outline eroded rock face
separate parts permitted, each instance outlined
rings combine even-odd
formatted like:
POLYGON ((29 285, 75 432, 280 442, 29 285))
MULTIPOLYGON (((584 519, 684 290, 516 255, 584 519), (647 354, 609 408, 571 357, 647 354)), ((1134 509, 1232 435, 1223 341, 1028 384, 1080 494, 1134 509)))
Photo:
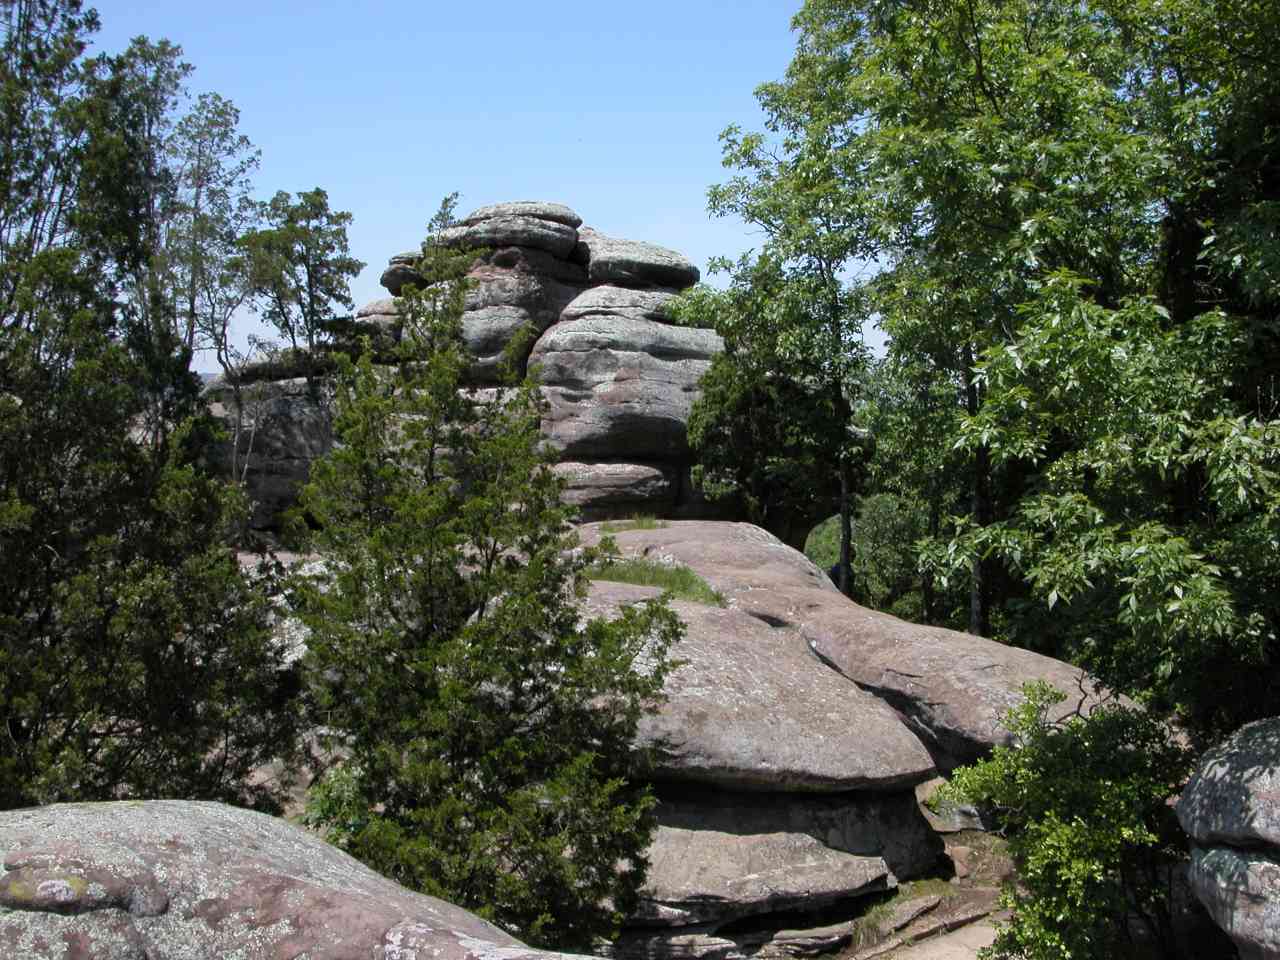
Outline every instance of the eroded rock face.
MULTIPOLYGON (((638 742, 653 753, 649 773, 661 798, 656 813, 661 828, 647 853, 652 863, 640 910, 629 921, 613 952, 621 958, 783 956, 836 947, 852 936, 849 922, 803 921, 830 906, 852 916, 850 901, 896 886, 899 880, 926 874, 937 861, 943 846, 920 812, 913 787, 935 775, 929 753, 891 708, 815 658, 796 627, 762 618, 748 609, 677 601, 672 604, 687 632, 670 653, 680 665, 668 676, 658 712, 642 719, 638 742)), ((800 555, 748 525, 671 522, 664 528, 614 533, 623 549, 660 562, 676 562, 670 547, 690 537, 708 544, 742 571, 770 570, 780 581, 835 592, 823 574, 800 555), (646 554, 639 543, 662 544, 646 554)), ((586 604, 591 614, 605 615, 658 595, 655 588, 596 581, 586 604)), ((716 580, 705 565, 698 571, 718 588, 743 586, 733 574, 716 580)), ((584 527, 584 540, 593 541, 601 528, 584 527)))
POLYGON ((1021 702, 1021 687, 1031 680, 1045 680, 1069 698, 1057 707, 1059 716, 1100 702, 1084 672, 1054 659, 961 632, 912 624, 856 605, 839 594, 827 577, 802 555, 759 528, 746 524, 672 521, 665 529, 621 532, 615 536, 624 552, 681 562, 698 572, 735 607, 765 622, 794 631, 819 659, 897 712, 926 747, 943 773, 987 754, 994 745, 1009 743, 1011 736, 1002 720, 1009 709, 1021 702))
POLYGON ((568 460, 634 458, 681 462, 688 457, 687 422, 701 376, 710 366, 711 357, 722 348, 722 341, 713 331, 676 327, 645 320, 593 316, 578 320, 564 321, 552 327, 535 344, 529 362, 550 406, 543 423, 543 434, 568 460))
POLYGON ((429 956, 445 960, 515 960, 557 956, 528 948, 496 927, 454 905, 401 888, 320 839, 277 818, 216 804, 182 800, 60 805, 0 813, 0 955, 28 960, 86 957, 120 960, 222 960, 227 957, 278 958, 306 956, 316 960, 429 956))
MULTIPOLYGON (((548 442, 561 453, 570 485, 564 498, 588 520, 645 513, 687 517, 723 516, 733 505, 709 504, 690 486, 686 424, 699 378, 723 344, 713 332, 671 326, 667 307, 680 290, 697 281, 699 271, 679 253, 657 245, 608 237, 581 225, 582 217, 561 203, 524 201, 484 206, 464 216, 442 237, 445 244, 477 248, 462 318, 463 338, 473 359, 468 375, 471 386, 499 384, 508 369, 523 376, 531 360, 541 367, 541 381, 550 409, 543 426, 548 442)), ((372 338, 376 363, 404 342, 399 297, 407 284, 425 284, 414 268, 419 250, 393 255, 381 281, 392 296, 368 304, 334 330, 343 345, 358 344, 363 335, 372 338)), ((264 492, 253 525, 274 526, 296 483, 250 478, 251 493, 264 492)), ((304 462, 310 454, 301 448, 292 459, 304 462)))
POLYGON ((1250 723, 1207 753, 1181 795, 1177 808, 1180 823, 1194 842, 1189 879, 1193 889, 1216 923, 1231 936, 1244 960, 1280 959, 1280 717, 1250 723))
MULTIPOLYGON (((888 706, 817 662, 794 632, 777 630, 742 611, 677 600, 671 604, 686 627, 686 636, 670 653, 683 664, 668 677, 664 693, 667 698, 656 713, 641 719, 640 742, 655 751, 654 779, 715 785, 730 789, 811 792, 906 789, 934 775, 930 755, 888 706)), ((659 595, 655 589, 596 581, 586 606, 594 614, 611 614, 620 607, 659 595)))
POLYGON ((619 284, 638 287, 653 286, 683 289, 698 282, 701 274, 694 265, 678 252, 654 244, 611 237, 584 226, 579 232, 580 241, 585 246, 590 280, 598 284, 619 284))
MULTIPOLYGON (((277 525, 282 513, 297 502, 298 492, 308 478, 311 463, 328 452, 333 444, 331 408, 324 383, 309 383, 304 377, 247 384, 240 389, 240 427, 235 428, 237 406, 231 386, 219 380, 210 384, 204 393, 212 414, 222 421, 229 437, 238 437, 238 470, 248 461, 244 475, 253 506, 252 525, 261 529, 277 525)), ((218 471, 231 471, 231 439, 215 450, 218 471)))
POLYGON ((806 834, 789 832, 739 833, 660 826, 647 853, 652 863, 642 906, 631 925, 683 926, 726 922, 740 917, 802 908, 811 909, 897 885, 882 858, 854 855, 830 848, 806 834))

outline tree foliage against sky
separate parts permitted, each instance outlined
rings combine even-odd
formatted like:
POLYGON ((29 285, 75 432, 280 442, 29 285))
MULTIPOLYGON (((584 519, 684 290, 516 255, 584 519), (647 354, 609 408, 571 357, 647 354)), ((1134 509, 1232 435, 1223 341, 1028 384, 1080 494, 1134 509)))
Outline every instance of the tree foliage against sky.
MULTIPOLYGON (((917 432, 884 439, 889 460, 871 471, 875 488, 926 505, 935 522, 918 550, 924 570, 939 591, 968 590, 968 629, 1083 663, 1113 688, 1139 698, 1152 716, 1175 719, 1197 746, 1269 711, 1280 658, 1274 585, 1280 554, 1276 386, 1280 235, 1280 72, 1274 39, 1280 32, 1280 11, 1269 3, 1141 0, 1137 3, 968 0, 808 0, 796 18, 797 50, 784 79, 757 90, 769 130, 762 136, 729 135, 753 149, 728 153, 748 188, 785 210, 794 188, 771 174, 778 167, 823 170, 819 190, 869 262, 869 278, 844 277, 861 288, 887 337, 892 390, 871 392, 870 422, 906 426, 936 412, 917 432)), ((1169 823, 1159 814, 1176 777, 1137 779, 1112 765, 1117 781, 1134 787, 1127 813, 1133 844, 1167 852, 1169 823)), ((1040 859, 1018 917, 1030 919, 1073 869, 1071 842, 1044 834, 1023 853, 1040 859)), ((1146 904, 1140 878, 1122 876, 1118 863, 1103 866, 1117 896, 1100 903, 1114 932, 1128 907, 1146 904)), ((1002 769, 1046 792, 1070 772, 1025 753, 1002 769)), ((1031 924, 1001 948, 1057 956, 1031 924)), ((1079 795, 1074 814, 1084 823, 1113 797, 1079 795)), ((1119 728, 1100 719, 1097 734, 1073 732, 1084 743, 1114 743, 1119 728)), ((1105 938, 1075 940, 1080 955, 1107 956, 1105 938)), ((1002 797, 999 774, 971 781, 988 798, 1002 797)))
POLYGON ((275 807, 273 789, 249 784, 252 769, 292 750, 297 731, 282 652, 270 640, 267 603, 260 589, 248 584, 226 539, 244 505, 237 491, 204 475, 195 465, 210 435, 198 407, 197 384, 158 271, 157 130, 174 73, 175 48, 139 40, 118 56, 83 55, 97 20, 74 0, 5 0, 0 65, 0 440, 0 685, 0 807, 127 796, 203 797, 275 807))

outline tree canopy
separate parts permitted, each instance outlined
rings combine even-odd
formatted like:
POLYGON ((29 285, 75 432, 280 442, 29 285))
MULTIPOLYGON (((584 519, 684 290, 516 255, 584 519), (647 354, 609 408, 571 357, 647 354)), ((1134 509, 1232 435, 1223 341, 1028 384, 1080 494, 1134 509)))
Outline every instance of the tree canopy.
MULTIPOLYGON (((1082 663, 1112 689, 1138 698, 1149 716, 1170 719, 1196 747, 1267 712, 1280 663, 1273 584, 1279 547, 1275 392, 1280 190, 1275 146, 1280 119, 1275 46, 1280 14, 1272 3, 1137 2, 808 0, 795 18, 796 52, 783 80, 759 87, 765 133, 726 132, 726 159, 740 177, 711 193, 713 211, 728 195, 747 195, 770 212, 790 210, 796 186, 775 170, 816 172, 808 209, 827 210, 866 269, 840 278, 888 335, 881 390, 872 379, 866 422, 882 427, 867 494, 885 493, 929 519, 916 553, 934 597, 965 589, 968 629, 1082 663)), ((1070 815, 1085 821, 1112 797, 1079 795, 1064 828, 1025 850, 1041 864, 1018 916, 1031 919, 1071 871, 1070 815)), ((1135 845, 1170 853, 1165 802, 1177 779, 1166 767, 1155 777, 1110 767, 1140 800, 1126 809, 1135 845)), ((1115 862, 1103 865, 1119 896, 1095 902, 1114 935, 1122 935, 1126 908, 1149 908, 1141 883, 1115 862)), ((1069 772, 1028 754, 1002 769, 1045 791, 1069 772)), ((1000 950, 1056 957, 1042 930, 1017 920, 1000 950)), ((1099 719, 1098 736, 1070 734, 1076 746, 1150 735, 1150 728, 1099 719)), ((1075 948, 1106 957, 1114 942, 1090 933, 1075 948)), ((790 328, 761 315, 761 335, 786 344, 790 328)), ((1008 798, 995 776, 970 783, 986 799, 1008 798)), ((947 603, 930 615, 948 619, 947 603)))

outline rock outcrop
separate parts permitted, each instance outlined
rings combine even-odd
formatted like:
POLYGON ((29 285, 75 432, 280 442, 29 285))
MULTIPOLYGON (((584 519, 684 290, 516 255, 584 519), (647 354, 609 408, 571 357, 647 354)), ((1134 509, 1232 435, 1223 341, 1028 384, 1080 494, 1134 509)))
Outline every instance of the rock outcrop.
POLYGON ((1082 671, 1055 659, 956 631, 913 624, 851 603, 802 555, 767 532, 749 524, 674 522, 662 529, 619 533, 616 540, 625 551, 684 564, 694 569, 737 608, 771 626, 793 630, 817 659, 894 709, 927 748, 942 773, 986 755, 994 745, 1010 743, 1010 734, 1001 721, 1007 711, 1021 701, 1021 686, 1033 680, 1045 680, 1067 696, 1055 716, 1089 708, 1100 699, 1082 671))
MULTIPOLYGON (((643 905, 613 949, 620 958, 757 958, 807 955, 847 943, 866 898, 935 869, 943 844, 921 811, 916 790, 932 791, 937 770, 1009 740, 1002 718, 1026 680, 1043 678, 1077 699, 1088 686, 1079 670, 955 631, 918 628, 851 603, 806 557, 759 528, 740 523, 672 521, 655 529, 624 529, 611 532, 623 555, 690 567, 725 598, 725 608, 680 601, 673 604, 688 632, 671 655, 683 664, 667 679, 665 704, 642 726, 641 741, 657 753, 651 775, 660 800, 650 876, 643 905), (945 678, 956 669, 975 691, 945 678), (820 652, 836 650, 830 638, 839 638, 840 662, 820 652)), ((652 588, 594 582, 588 608, 602 614, 655 594, 652 588)), ((595 523, 581 528, 584 542, 595 542, 603 531, 595 523)))
POLYGON ((0 813, 0 955, 27 960, 106 958, 113 960, 222 960, 227 957, 344 960, 351 957, 408 958, 428 956, 444 960, 531 960, 564 956, 532 949, 458 906, 399 887, 313 835, 277 818, 213 803, 161 801, 58 805, 0 813))
MULTIPOLYGON (((446 244, 484 249, 473 265, 462 323, 465 342, 474 359, 469 376, 473 385, 482 387, 499 383, 505 358, 522 374, 530 365, 549 405, 542 432, 559 455, 567 483, 566 500, 587 520, 651 513, 664 516, 711 517, 724 515, 725 508, 706 503, 690 485, 686 425, 699 379, 724 344, 712 331, 674 326, 667 308, 679 291, 697 282, 699 270, 678 252, 657 245, 610 237, 584 226, 575 211, 557 203, 519 202, 485 206, 468 214, 442 236, 446 244)), ((262 446, 247 449, 249 494, 256 503, 254 526, 271 526, 290 504, 311 460, 330 446, 330 434, 301 437, 286 418, 273 414, 263 421, 262 446)), ((339 333, 345 342, 369 335, 377 352, 399 342, 401 331, 398 298, 406 284, 423 282, 414 270, 415 251, 393 256, 380 281, 392 296, 367 303, 339 333)), ((228 421, 227 384, 213 384, 209 397, 228 421)), ((308 411, 294 410, 293 421, 320 422, 323 408, 313 401, 308 411)))
POLYGON ((1194 891, 1215 922, 1234 940, 1242 960, 1280 960, 1280 717, 1250 723, 1204 755, 1198 769, 1182 792, 1177 808, 1180 823, 1193 842, 1189 880, 1194 891))

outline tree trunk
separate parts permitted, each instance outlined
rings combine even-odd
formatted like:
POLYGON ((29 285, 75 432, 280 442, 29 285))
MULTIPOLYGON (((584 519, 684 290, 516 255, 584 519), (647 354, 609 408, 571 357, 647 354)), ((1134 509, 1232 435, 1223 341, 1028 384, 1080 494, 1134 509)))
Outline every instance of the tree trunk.
POLYGON ((839 466, 840 480, 840 499, 839 503, 840 525, 840 548, 838 586, 841 592, 847 597, 852 597, 851 555, 852 551, 851 540, 852 535, 851 508, 852 493, 848 467, 842 455, 839 466))
MULTIPOLYGON (((990 636, 990 616, 991 572, 989 560, 978 556, 973 563, 970 596, 968 632, 981 636, 990 636)), ((975 524, 985 529, 993 520, 990 485, 991 477, 990 453, 985 444, 978 447, 974 455, 971 500, 971 511, 975 524)), ((981 404, 980 388, 973 375, 974 363, 973 347, 970 343, 965 349, 966 375, 966 405, 969 416, 976 416, 981 404)))

